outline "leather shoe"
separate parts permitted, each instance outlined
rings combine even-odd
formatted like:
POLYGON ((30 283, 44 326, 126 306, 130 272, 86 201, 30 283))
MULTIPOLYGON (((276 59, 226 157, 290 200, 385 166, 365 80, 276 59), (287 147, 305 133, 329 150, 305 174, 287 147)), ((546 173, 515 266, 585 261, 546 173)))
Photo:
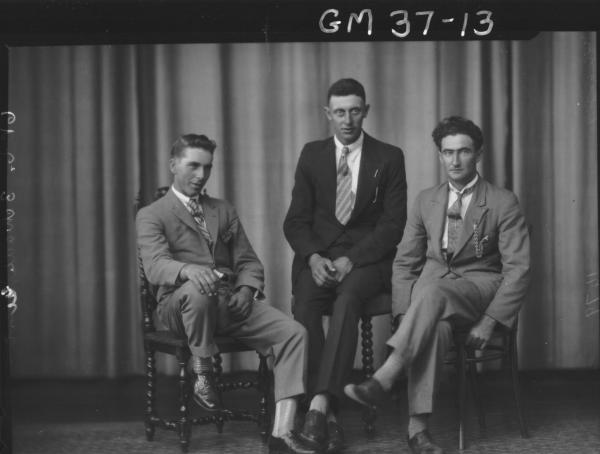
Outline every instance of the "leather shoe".
POLYGON ((200 407, 207 411, 218 411, 222 409, 222 407, 219 394, 216 388, 216 385, 214 381, 214 377, 212 373, 201 373, 203 374, 198 374, 194 386, 193 399, 200 407))
POLYGON ((271 436, 268 443, 269 453, 272 454, 286 453, 295 454, 316 454, 317 451, 307 446, 300 440, 296 434, 292 431, 280 437, 271 436))
POLYGON ((351 384, 346 385, 344 389, 344 393, 353 400, 365 406, 375 406, 384 402, 386 398, 387 394, 378 381, 374 378, 370 378, 365 381, 357 385, 351 384))
POLYGON ((330 420, 327 424, 327 429, 328 437, 326 449, 326 454, 334 454, 340 452, 344 447, 345 442, 344 439, 344 433, 342 427, 338 423, 330 420))
POLYGON ((411 438, 407 437, 407 441, 412 453, 415 454, 443 454, 442 448, 433 442, 429 433, 426 429, 416 434, 411 438))
POLYGON ((302 432, 298 434, 299 438, 307 445, 317 451, 322 451, 327 439, 327 432, 326 419, 324 414, 316 410, 309 410, 306 414, 302 432))

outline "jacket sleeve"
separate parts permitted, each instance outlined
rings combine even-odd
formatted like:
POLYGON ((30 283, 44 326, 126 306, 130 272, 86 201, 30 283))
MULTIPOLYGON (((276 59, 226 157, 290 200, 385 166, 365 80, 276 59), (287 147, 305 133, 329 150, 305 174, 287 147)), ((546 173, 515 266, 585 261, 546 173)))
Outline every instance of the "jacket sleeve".
POLYGON ((323 252, 326 248, 321 238, 314 231, 312 227, 315 208, 315 200, 316 196, 309 172, 309 159, 306 145, 301 153, 297 166, 295 174, 295 181, 290 206, 284 221, 283 228, 285 237, 292 248, 294 252, 306 260, 315 252, 323 252))
POLYGON ((170 252, 168 242, 165 234, 164 227, 159 217, 154 214, 148 207, 140 209, 136 217, 137 246, 148 281, 154 286, 175 285, 178 276, 181 269, 186 263, 175 260, 170 252))
POLYGON ((426 260, 427 242, 427 234, 421 213, 421 197, 418 196, 408 218, 404 234, 392 266, 392 311, 394 316, 406 312, 409 306, 413 287, 422 272, 426 260))
POLYGON ((396 247, 402 238, 406 220, 407 187, 403 154, 400 149, 396 149, 394 159, 390 160, 387 170, 387 177, 385 183, 381 188, 383 200, 383 212, 372 231, 367 234, 348 251, 348 257, 355 266, 363 266, 380 261, 396 247))
POLYGON ((499 217, 499 226, 498 247, 501 257, 503 278, 501 284, 486 311, 487 315, 504 325, 508 327, 512 326, 528 289, 530 278, 530 245, 528 228, 515 195, 511 193, 508 202, 499 217))
POLYGON ((235 279, 234 287, 237 288, 243 285, 246 285, 258 290, 261 295, 264 289, 264 269, 262 264, 258 258, 247 236, 236 211, 232 206, 228 206, 229 216, 229 220, 228 231, 231 236, 229 244, 229 248, 235 279))

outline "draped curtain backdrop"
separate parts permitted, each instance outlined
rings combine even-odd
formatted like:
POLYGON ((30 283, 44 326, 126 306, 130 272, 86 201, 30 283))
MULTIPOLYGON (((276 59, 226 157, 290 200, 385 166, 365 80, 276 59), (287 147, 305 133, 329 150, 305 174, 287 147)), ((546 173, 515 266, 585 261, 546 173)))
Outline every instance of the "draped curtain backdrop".
MULTIPOLYGON (((268 302, 289 313, 292 252, 284 238, 281 226, 290 200, 295 166, 303 143, 331 134, 323 110, 328 86, 340 77, 354 77, 364 83, 371 109, 363 127, 368 133, 405 150, 409 207, 419 191, 444 180, 430 133, 440 118, 456 113, 470 118, 482 126, 486 140, 480 173, 492 182, 516 191, 532 230, 532 286, 520 318, 520 363, 524 369, 597 368, 599 364, 596 68, 595 33, 544 33, 527 42, 458 42, 292 43, 34 47, 10 49, 10 108, 17 116, 8 142, 16 170, 9 174, 8 189, 15 192, 14 267, 8 282, 19 294, 19 307, 11 326, 12 372, 17 377, 117 377, 143 372, 143 351, 138 297, 133 202, 139 191, 147 202, 157 186, 171 183, 168 162, 170 145, 180 133, 203 132, 218 142, 208 193, 232 201, 266 269, 268 302)), ((376 320, 377 360, 381 360, 384 339, 390 334, 388 317, 376 320)), ((242 355, 229 360, 233 368, 252 367, 254 355, 242 355)), ((162 370, 170 371, 172 365, 163 363, 162 370)))

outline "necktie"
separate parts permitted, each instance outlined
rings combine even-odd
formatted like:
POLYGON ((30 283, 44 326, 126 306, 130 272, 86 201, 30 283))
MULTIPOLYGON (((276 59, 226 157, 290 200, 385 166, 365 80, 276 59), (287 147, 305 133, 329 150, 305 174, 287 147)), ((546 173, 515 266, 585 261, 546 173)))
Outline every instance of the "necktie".
POLYGON ((448 223, 448 238, 447 253, 452 254, 454 253, 461 233, 463 222, 461 214, 462 202, 462 198, 473 191, 474 187, 473 186, 459 193, 456 193, 457 197, 456 201, 447 209, 448 223))
POLYGON ((196 222, 203 237, 207 242, 210 248, 212 245, 212 240, 206 224, 205 218, 199 203, 196 199, 190 198, 188 202, 188 206, 193 217, 196 222))
POLYGON ((352 192, 351 188, 352 182, 352 178, 347 161, 347 156, 350 151, 348 147, 343 147, 341 156, 337 172, 336 210, 335 214, 340 223, 345 225, 349 220, 352 210, 352 192))

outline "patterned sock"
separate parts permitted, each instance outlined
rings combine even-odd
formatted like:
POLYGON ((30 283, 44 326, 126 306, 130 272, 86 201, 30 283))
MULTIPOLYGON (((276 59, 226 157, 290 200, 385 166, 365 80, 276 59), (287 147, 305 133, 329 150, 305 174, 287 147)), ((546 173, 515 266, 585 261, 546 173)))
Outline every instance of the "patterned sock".
POLYGON ((297 401, 293 398, 285 398, 276 402, 275 410, 275 414, 273 422, 273 426, 272 435, 279 438, 286 434, 290 433, 294 429, 294 425, 297 407, 297 401))
POLYGON ((205 357, 193 356, 193 369, 194 373, 198 374, 205 373, 209 373, 213 371, 212 357, 205 357))
POLYGON ((327 394, 322 393, 314 396, 310 404, 309 410, 316 410, 326 415, 329 409, 329 399, 327 394))
POLYGON ((389 356, 383 365, 373 374, 373 378, 379 382, 385 391, 390 391, 394 383, 404 368, 404 361, 402 355, 395 349, 389 356))
POLYGON ((418 433, 428 428, 428 422, 429 414, 418 414, 416 415, 411 415, 409 418, 408 430, 408 434, 409 438, 411 438, 418 433))

